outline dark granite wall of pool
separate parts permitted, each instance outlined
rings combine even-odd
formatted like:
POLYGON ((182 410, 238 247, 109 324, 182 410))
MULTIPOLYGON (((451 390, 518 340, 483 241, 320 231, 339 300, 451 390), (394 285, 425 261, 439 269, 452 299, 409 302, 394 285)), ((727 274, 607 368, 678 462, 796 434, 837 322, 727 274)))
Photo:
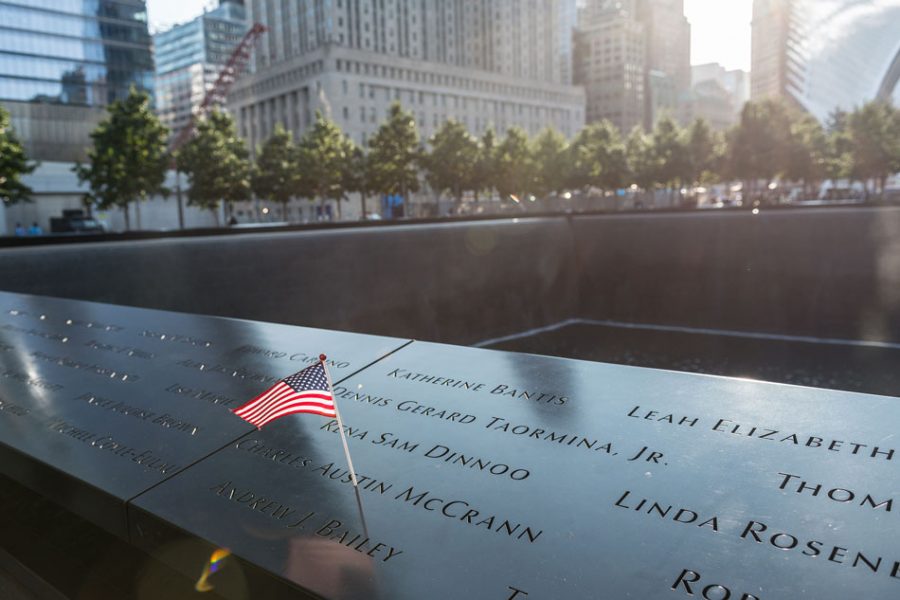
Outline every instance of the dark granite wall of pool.
POLYGON ((755 215, 747 211, 586 215, 377 226, 203 237, 177 237, 136 241, 63 244, 0 249, 0 289, 86 300, 466 344, 550 324, 572 317, 865 340, 900 341, 900 207, 772 210, 755 215))
POLYGON ((571 221, 576 242, 579 290, 578 317, 806 336, 877 341, 900 341, 900 208, 835 208, 831 209, 770 210, 754 215, 748 211, 721 213, 691 213, 606 217, 582 216, 571 221))

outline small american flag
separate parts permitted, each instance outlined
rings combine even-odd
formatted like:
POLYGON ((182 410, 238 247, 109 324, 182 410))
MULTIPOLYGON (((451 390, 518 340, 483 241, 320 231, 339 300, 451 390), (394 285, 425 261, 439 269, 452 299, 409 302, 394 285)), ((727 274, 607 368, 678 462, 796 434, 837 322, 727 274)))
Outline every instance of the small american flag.
POLYGON ((320 361, 298 372, 283 379, 261 394, 233 411, 236 415, 259 428, 278 418, 297 413, 310 413, 328 417, 335 417, 336 413, 333 394, 325 370, 324 362, 320 361))

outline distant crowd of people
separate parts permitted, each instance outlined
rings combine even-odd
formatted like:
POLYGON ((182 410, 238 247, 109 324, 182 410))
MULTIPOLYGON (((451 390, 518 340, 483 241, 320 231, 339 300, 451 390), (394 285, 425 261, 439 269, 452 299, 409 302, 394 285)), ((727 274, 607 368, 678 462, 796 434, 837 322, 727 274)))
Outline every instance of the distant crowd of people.
POLYGON ((20 222, 17 222, 15 226, 15 236, 19 237, 30 236, 39 236, 43 234, 43 231, 39 224, 35 220, 30 227, 26 229, 20 222))

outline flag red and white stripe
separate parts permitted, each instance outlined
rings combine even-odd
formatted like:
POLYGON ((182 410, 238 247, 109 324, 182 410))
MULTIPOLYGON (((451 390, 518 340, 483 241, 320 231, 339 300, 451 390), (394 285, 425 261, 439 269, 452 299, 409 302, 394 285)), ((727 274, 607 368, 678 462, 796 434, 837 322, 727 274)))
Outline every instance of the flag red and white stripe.
POLYGON ((259 428, 274 420, 291 414, 308 413, 332 418, 336 416, 334 398, 323 362, 318 362, 281 380, 264 392, 233 411, 239 417, 259 428))

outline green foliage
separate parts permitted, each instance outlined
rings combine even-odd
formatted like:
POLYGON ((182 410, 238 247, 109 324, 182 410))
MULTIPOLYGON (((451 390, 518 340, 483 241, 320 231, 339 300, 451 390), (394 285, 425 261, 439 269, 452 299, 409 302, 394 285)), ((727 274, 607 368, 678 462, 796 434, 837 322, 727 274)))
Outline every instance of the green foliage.
MULTIPOLYGON (((606 120, 586 126, 570 143, 556 131, 548 127, 531 141, 525 131, 514 127, 500 140, 490 128, 478 140, 459 122, 449 120, 428 140, 428 153, 422 150, 412 115, 395 102, 371 142, 368 154, 349 139, 334 122, 318 113, 315 122, 293 150, 289 135, 279 128, 260 150, 252 188, 260 196, 286 203, 292 196, 342 200, 351 192, 361 193, 363 215, 368 194, 403 194, 418 191, 420 169, 433 189, 460 199, 465 191, 495 190, 503 197, 545 196, 571 187, 610 190, 633 184, 648 191, 661 186, 669 189, 733 179, 745 179, 752 200, 755 183, 783 177, 810 187, 824 178, 876 179, 883 189, 886 176, 900 170, 900 112, 886 104, 872 103, 852 113, 836 112, 826 127, 795 108, 774 100, 747 103, 738 125, 726 134, 715 132, 702 118, 683 128, 668 115, 659 120, 651 133, 635 127, 624 142, 617 129, 606 120)), ((227 163, 213 147, 199 146, 190 162, 210 163, 209 170, 227 163)), ((216 185, 200 185, 200 189, 216 189, 216 185)), ((233 138, 233 127, 224 137, 233 138)), ((238 168, 222 169, 233 174, 238 168)))
MULTIPOLYGON (((360 193, 363 204, 363 217, 365 213, 365 198, 368 193, 368 158, 363 149, 348 136, 344 135, 342 141, 342 152, 343 160, 341 166, 341 192, 340 199, 347 200, 346 194, 354 192, 360 193)), ((342 212, 341 204, 339 201, 337 205, 338 217, 341 218, 342 212)))
POLYGON ((730 137, 728 156, 728 169, 736 177, 749 180, 771 180, 781 173, 788 161, 790 150, 790 136, 792 121, 790 110, 783 103, 773 100, 765 100, 761 102, 748 102, 743 109, 740 121, 730 137))
POLYGON ((849 114, 841 110, 836 110, 830 116, 826 125, 827 145, 827 150, 825 166, 825 175, 829 178, 835 180, 847 178, 852 179, 858 178, 854 172, 853 143, 849 129, 849 114))
POLYGON ((242 139, 238 138, 232 117, 226 113, 214 111, 198 123, 195 136, 181 148, 177 156, 177 168, 188 175, 190 186, 188 196, 189 204, 213 211, 217 210, 220 202, 225 202, 229 209, 233 202, 249 199, 251 192, 251 177, 252 167, 249 161, 249 153, 242 139))
POLYGON ((29 162, 23 147, 11 127, 9 113, 0 105, 0 199, 4 204, 9 205, 19 202, 31 202, 32 190, 21 181, 21 176, 33 172, 37 164, 29 162))
POLYGON ((457 201, 461 200, 463 192, 474 188, 474 172, 478 157, 478 142, 461 123, 451 119, 445 122, 441 127, 430 139, 431 150, 420 158, 430 186, 439 193, 449 191, 457 201))
POLYGON ((266 141, 258 152, 255 168, 252 173, 251 182, 253 193, 261 198, 281 203, 283 219, 287 217, 287 205, 298 188, 298 171, 296 161, 296 152, 290 134, 278 123, 272 136, 266 141))
POLYGON ((382 123, 375 135, 370 141, 370 184, 373 192, 384 194, 400 194, 404 196, 419 189, 418 168, 421 153, 418 133, 412 113, 403 110, 399 102, 393 102, 389 110, 388 119, 382 123))
POLYGON ((573 187, 582 187, 593 186, 602 189, 611 189, 623 187, 628 179, 628 164, 625 146, 617 129, 609 121, 604 120, 590 124, 581 130, 569 148, 571 169, 568 183, 573 187))
POLYGON ((644 190, 650 190, 655 186, 656 180, 657 166, 655 160, 655 156, 649 136, 644 132, 642 127, 639 125, 634 127, 626 142, 626 153, 629 173, 634 184, 644 190))
POLYGON ((686 163, 685 181, 692 184, 697 184, 709 178, 718 166, 720 147, 720 141, 716 133, 712 131, 704 119, 696 119, 684 132, 684 143, 686 163))
POLYGON ((496 173, 495 186, 502 199, 514 196, 521 200, 530 188, 534 171, 527 133, 520 128, 514 127, 509 129, 503 141, 497 146, 495 158, 495 167, 496 173))
POLYGON ((345 137, 345 154, 348 158, 346 166, 343 170, 343 188, 346 193, 359 193, 365 195, 370 194, 368 177, 369 163, 368 156, 363 148, 358 145, 349 137, 345 137))
POLYGON ((876 101, 868 103, 850 115, 849 124, 849 131, 853 156, 853 172, 863 179, 875 179, 883 193, 886 178, 892 173, 900 171, 900 112, 888 103, 876 101))
POLYGON ((93 146, 89 152, 87 165, 76 164, 73 170, 77 175, 80 182, 87 182, 91 190, 85 197, 86 201, 94 202, 102 209, 120 206, 125 212, 126 226, 130 226, 127 207, 131 202, 143 200, 156 193, 169 194, 163 186, 169 159, 166 146, 168 131, 160 122, 151 109, 149 95, 132 89, 128 97, 109 105, 107 118, 99 123, 91 135, 93 146))
POLYGON ((346 192, 354 193, 360 193, 361 211, 361 217, 364 219, 367 213, 366 202, 366 197, 370 194, 369 171, 369 160, 365 150, 354 142, 348 137, 346 139, 348 159, 344 171, 344 175, 343 186, 346 192))
POLYGON ((479 141, 477 153, 477 158, 473 173, 473 180, 472 185, 476 195, 476 198, 481 191, 487 190, 491 193, 496 187, 496 165, 497 143, 496 135, 493 128, 487 128, 479 141))
POLYGON ((687 147, 683 140, 682 132, 677 123, 670 116, 666 115, 658 120, 651 135, 651 142, 653 161, 656 168, 654 180, 658 183, 668 188, 681 185, 680 183, 691 178, 691 165, 687 147))
POLYGON ((792 120, 788 138, 787 161, 783 173, 788 179, 795 181, 801 181, 806 185, 820 181, 826 176, 829 151, 828 138, 824 129, 818 121, 810 115, 806 114, 797 116, 792 120))
POLYGON ((354 146, 346 137, 338 125, 317 111, 315 121, 299 142, 297 161, 300 173, 301 187, 305 196, 312 198, 341 200, 347 188, 348 171, 354 146))
POLYGON ((567 151, 568 145, 564 136, 553 128, 547 127, 535 139, 531 150, 534 167, 532 191, 540 198, 544 197, 553 192, 559 192, 564 188, 569 178, 570 161, 567 151))

